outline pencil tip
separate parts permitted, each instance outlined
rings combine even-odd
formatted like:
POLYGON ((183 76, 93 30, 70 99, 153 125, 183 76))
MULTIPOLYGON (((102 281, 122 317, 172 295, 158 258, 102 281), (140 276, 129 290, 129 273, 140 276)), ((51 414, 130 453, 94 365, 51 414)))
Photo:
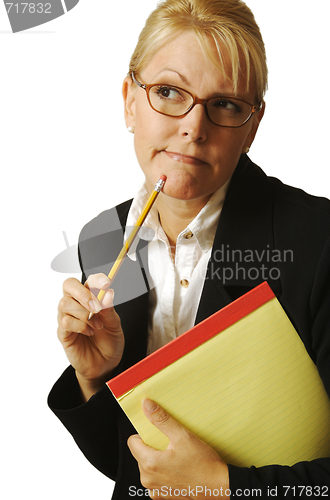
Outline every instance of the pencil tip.
POLYGON ((161 180, 165 182, 167 179, 168 178, 164 175, 163 174, 160 178, 161 180))

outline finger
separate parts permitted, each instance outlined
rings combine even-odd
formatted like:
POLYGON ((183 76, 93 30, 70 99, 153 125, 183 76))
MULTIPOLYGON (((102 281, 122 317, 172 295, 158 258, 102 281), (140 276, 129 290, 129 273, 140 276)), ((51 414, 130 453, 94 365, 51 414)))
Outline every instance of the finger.
POLYGON ((144 399, 142 403, 144 412, 148 419, 154 425, 170 439, 171 443, 174 443, 180 440, 182 437, 187 435, 188 431, 180 424, 175 420, 161 407, 154 402, 149 399, 144 399))
POLYGON ((128 446, 134 458, 138 461, 142 455, 145 455, 144 451, 144 447, 146 447, 141 438, 137 433, 136 435, 132 435, 128 438, 127 443, 128 446))
POLYGON ((142 441, 141 436, 140 438, 139 434, 133 434, 133 435, 129 437, 127 441, 127 445, 133 454, 133 450, 136 451, 139 449, 139 446, 142 441))
POLYGON ((64 281, 63 287, 63 291, 64 295, 73 297, 76 301, 80 303, 87 311, 95 313, 95 312, 99 312, 102 308, 100 304, 97 300, 94 294, 86 287, 80 283, 76 278, 70 278, 64 281))
POLYGON ((107 290, 110 286, 110 280, 106 275, 102 273, 97 273, 99 274, 90 275, 85 283, 86 288, 87 287, 97 295, 96 291, 103 290, 107 290))
MULTIPOLYGON (((113 308, 114 291, 111 289, 106 292, 106 294, 102 302, 102 310, 98 313, 96 317, 104 326, 107 329, 113 333, 118 334, 122 333, 121 320, 114 307, 113 308)), ((91 319, 93 320, 95 316, 91 319)))
POLYGON ((61 343, 65 344, 69 341, 74 340, 71 334, 82 334, 88 336, 94 336, 94 330, 89 325, 84 322, 73 317, 68 315, 65 315, 59 320, 58 337, 61 343))
POLYGON ((64 295, 61 300, 60 300, 58 309, 60 314, 65 315, 69 315, 81 320, 85 320, 88 314, 88 311, 76 300, 72 297, 67 295, 64 295))
POLYGON ((100 274, 90 275, 88 279, 85 283, 85 285, 94 295, 97 299, 98 303, 101 305, 102 309, 112 307, 113 305, 113 290, 109 295, 110 280, 104 273, 98 273, 100 274), (101 291, 101 296, 99 295, 101 291))
MULTIPOLYGON (((68 331, 76 331, 81 333, 86 328, 79 324, 79 330, 69 330, 63 327, 61 322, 63 318, 67 315, 89 325, 88 334, 90 334, 90 329, 94 328, 98 329, 102 329, 102 324, 97 317, 93 318, 89 323, 88 320, 89 312, 78 302, 73 298, 69 296, 65 295, 60 301, 58 309, 59 313, 58 317, 60 326, 68 331)), ((63 324, 68 324, 70 329, 72 324, 78 325, 75 323, 69 323, 69 319, 65 319, 63 324)))

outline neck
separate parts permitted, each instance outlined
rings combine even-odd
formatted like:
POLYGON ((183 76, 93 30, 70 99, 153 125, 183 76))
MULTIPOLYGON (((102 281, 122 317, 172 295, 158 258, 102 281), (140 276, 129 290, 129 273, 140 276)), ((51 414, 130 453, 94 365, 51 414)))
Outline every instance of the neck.
POLYGON ((175 253, 176 241, 178 236, 198 214, 202 208, 206 205, 211 196, 200 199, 186 201, 173 198, 161 194, 156 202, 161 224, 168 238, 173 256, 175 253))

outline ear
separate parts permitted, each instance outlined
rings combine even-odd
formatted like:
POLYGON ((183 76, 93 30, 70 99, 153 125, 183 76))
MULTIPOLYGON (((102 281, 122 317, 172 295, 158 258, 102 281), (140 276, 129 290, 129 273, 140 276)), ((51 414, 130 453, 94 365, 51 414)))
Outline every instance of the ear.
POLYGON ((260 111, 256 112, 252 118, 253 122, 252 121, 252 126, 249 134, 246 140, 246 146, 251 147, 255 137, 261 121, 264 115, 265 111, 266 104, 264 100, 262 103, 262 107, 260 111))
POLYGON ((135 94, 134 83, 130 77, 126 77, 123 82, 122 93, 124 101, 124 113, 126 125, 128 127, 130 126, 135 127, 135 94))

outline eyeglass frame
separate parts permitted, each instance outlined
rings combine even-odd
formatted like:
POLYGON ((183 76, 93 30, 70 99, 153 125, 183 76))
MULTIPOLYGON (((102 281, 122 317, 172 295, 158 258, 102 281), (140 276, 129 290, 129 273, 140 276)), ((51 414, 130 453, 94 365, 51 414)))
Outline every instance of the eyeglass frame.
POLYGON ((135 76, 133 70, 130 75, 134 83, 146 91, 148 101, 151 108, 156 112, 163 115, 168 116, 175 118, 181 118, 185 116, 194 108, 196 104, 201 104, 204 106, 206 114, 209 120, 215 125, 220 127, 231 128, 238 128, 243 126, 250 120, 254 113, 261 111, 263 104, 261 101, 260 105, 253 105, 249 102, 235 96, 222 95, 208 99, 201 99, 189 91, 180 87, 174 85, 172 86, 188 94, 193 98, 193 102, 187 111, 181 115, 170 115, 166 113, 159 111, 153 107, 149 96, 149 92, 151 88, 162 84, 143 84, 137 80, 135 76), (214 99, 222 98, 222 97, 227 99, 230 98, 243 102, 251 107, 251 113, 242 124, 238 125, 220 125, 216 123, 211 119, 209 115, 207 106, 208 102, 214 99))

